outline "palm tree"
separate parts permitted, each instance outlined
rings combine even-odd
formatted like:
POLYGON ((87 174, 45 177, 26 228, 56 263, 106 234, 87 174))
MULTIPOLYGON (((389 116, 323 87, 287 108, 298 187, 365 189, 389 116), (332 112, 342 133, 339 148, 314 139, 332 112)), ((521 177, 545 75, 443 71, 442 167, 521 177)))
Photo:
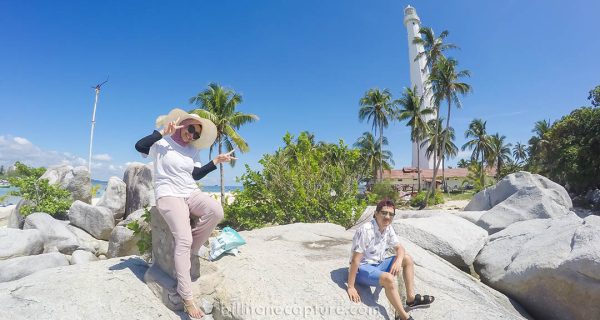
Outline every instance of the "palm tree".
POLYGON ((529 139, 528 144, 529 142, 529 150, 530 158, 539 159, 541 158, 540 155, 545 149, 548 143, 544 136, 550 129, 552 125, 550 121, 544 119, 536 122, 532 131, 535 135, 529 139))
MULTIPOLYGON (((247 152, 249 149, 247 142, 242 138, 236 130, 247 123, 251 123, 259 119, 258 115, 242 113, 236 110, 236 106, 242 102, 242 96, 230 89, 225 88, 216 83, 210 83, 207 89, 200 92, 188 101, 200 108, 190 111, 202 117, 210 120, 217 126, 217 137, 208 154, 212 154, 213 148, 217 145, 219 154, 223 153, 223 145, 228 152, 236 148, 243 153, 247 152)), ((221 204, 225 205, 224 178, 224 173, 223 164, 220 163, 221 204)), ((235 166, 235 161, 231 161, 231 166, 235 166)))
POLYGON ((432 69, 439 57, 443 56, 443 52, 449 49, 455 49, 459 48, 455 45, 450 43, 444 43, 444 40, 450 33, 446 30, 440 33, 440 35, 437 39, 433 31, 430 27, 420 27, 419 34, 423 37, 416 37, 412 40, 414 44, 420 44, 424 46, 424 51, 420 53, 415 57, 415 61, 419 60, 421 57, 426 56, 426 68, 432 69))
POLYGON ((464 159, 460 159, 457 164, 457 167, 460 168, 468 168, 470 164, 470 161, 464 159))
MULTIPOLYGON (((428 131, 428 125, 425 119, 427 115, 433 114, 433 110, 428 108, 423 108, 423 96, 419 96, 416 92, 416 86, 414 89, 406 88, 401 98, 397 100, 398 105, 403 106, 398 112, 398 119, 401 121, 407 120, 407 126, 411 126, 411 142, 419 144, 425 138, 428 131)), ((418 186, 418 192, 421 188, 420 152, 417 152, 417 164, 418 186)))
MULTIPOLYGON (((359 119, 361 122, 366 119, 368 122, 372 122, 372 128, 374 132, 379 127, 379 138, 380 156, 383 156, 383 152, 381 149, 383 145, 383 129, 388 127, 390 119, 395 113, 395 106, 390 92, 388 89, 380 90, 375 88, 367 91, 364 96, 360 100, 359 119)), ((380 165, 384 163, 382 158, 379 162, 380 166, 379 171, 381 179, 383 176, 383 167, 380 165)))
POLYGON ((481 184, 483 185, 485 181, 484 171, 484 160, 490 152, 491 147, 490 143, 490 139, 486 131, 486 124, 487 122, 480 119, 474 119, 469 125, 469 129, 465 133, 465 138, 473 138, 466 142, 460 149, 464 151, 468 148, 472 151, 471 162, 476 162, 481 156, 481 162, 479 168, 481 169, 480 176, 481 184))
POLYGON ((517 163, 521 163, 521 160, 525 160, 527 157, 526 146, 523 144, 519 142, 517 142, 514 147, 513 150, 513 156, 517 163))
POLYGON ((496 133, 490 137, 490 152, 488 155, 488 163, 490 167, 496 165, 497 168, 496 173, 496 177, 497 181, 501 174, 500 174, 503 164, 511 160, 511 149, 512 144, 510 143, 505 144, 506 136, 496 133))
POLYGON ((393 154, 388 150, 382 150, 382 146, 380 144, 380 140, 384 147, 388 145, 388 139, 384 137, 378 141, 375 138, 370 132, 364 132, 362 136, 357 139, 353 146, 359 150, 361 158, 369 175, 367 179, 367 185, 370 185, 376 178, 378 169, 382 167, 387 170, 391 170, 394 161, 392 160, 393 154))
POLYGON ((455 136, 455 130, 451 127, 442 129, 443 118, 440 118, 436 125, 434 118, 429 121, 429 137, 422 142, 421 147, 429 145, 427 149, 426 154, 429 158, 434 152, 434 148, 435 144, 430 143, 431 140, 434 140, 438 137, 444 135, 446 130, 449 130, 447 134, 448 138, 445 144, 444 152, 442 153, 441 145, 439 145, 437 153, 441 155, 442 159, 442 179, 444 186, 446 186, 445 173, 445 160, 447 159, 454 158, 458 153, 458 147, 454 144, 455 136))
MULTIPOLYGON (((447 58, 440 56, 436 62, 429 77, 428 82, 432 86, 434 105, 439 106, 444 99, 447 103, 447 109, 446 128, 449 128, 452 105, 453 102, 458 109, 462 106, 457 94, 465 95, 471 91, 471 85, 458 81, 462 78, 471 76, 469 70, 456 71, 457 61, 451 58, 447 58)), ((449 130, 446 130, 442 136, 441 143, 441 155, 445 154, 446 143, 449 130)), ((442 157, 439 158, 434 166, 433 179, 434 182, 438 171, 442 157)), ((428 195, 434 192, 436 184, 432 182, 432 186, 428 195)), ((439 119, 439 111, 436 118, 439 119)))

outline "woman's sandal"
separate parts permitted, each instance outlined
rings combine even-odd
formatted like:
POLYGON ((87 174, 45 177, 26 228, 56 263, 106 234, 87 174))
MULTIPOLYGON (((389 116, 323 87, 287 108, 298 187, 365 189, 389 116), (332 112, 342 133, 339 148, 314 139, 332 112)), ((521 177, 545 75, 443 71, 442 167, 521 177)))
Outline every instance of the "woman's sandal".
POLYGON ((434 296, 432 296, 426 295, 422 296, 419 294, 415 294, 415 299, 411 302, 406 302, 407 307, 412 308, 422 306, 428 306, 432 303, 433 303, 435 299, 434 296))
POLYGON ((200 316, 199 318, 197 317, 192 316, 189 309, 193 309, 192 308, 201 312, 203 312, 192 302, 191 304, 187 304, 184 302, 183 301, 184 306, 184 310, 189 317, 189 318, 194 320, 198 319, 199 320, 204 318, 204 315, 200 316))

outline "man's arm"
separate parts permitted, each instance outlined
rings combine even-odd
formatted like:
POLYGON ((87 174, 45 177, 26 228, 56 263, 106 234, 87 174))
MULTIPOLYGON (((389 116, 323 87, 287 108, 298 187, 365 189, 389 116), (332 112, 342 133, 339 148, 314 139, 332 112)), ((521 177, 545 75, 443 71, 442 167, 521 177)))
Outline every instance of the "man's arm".
POLYGON ((394 247, 396 254, 395 259, 390 270, 390 273, 395 276, 399 274, 401 269, 403 259, 404 259, 405 254, 405 250, 401 244, 399 244, 394 247))
POLYGON ((360 297, 355 287, 356 276, 361 259, 363 254, 358 252, 353 252, 352 258, 349 270, 348 279, 348 287, 347 292, 351 301, 356 302, 360 302, 360 297))

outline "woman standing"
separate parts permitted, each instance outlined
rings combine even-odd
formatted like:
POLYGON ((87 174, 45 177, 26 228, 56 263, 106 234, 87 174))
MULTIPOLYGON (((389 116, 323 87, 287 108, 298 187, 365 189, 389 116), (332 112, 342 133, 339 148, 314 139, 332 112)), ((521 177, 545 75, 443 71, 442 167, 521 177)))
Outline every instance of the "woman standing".
POLYGON ((194 304, 191 286, 190 267, 190 252, 197 252, 208 239, 212 231, 223 218, 223 209, 219 202, 201 191, 195 182, 217 168, 216 164, 233 161, 232 152, 219 155, 204 166, 200 164, 199 149, 210 147, 215 141, 217 134, 216 126, 209 120, 201 118, 197 115, 188 113, 180 109, 172 109, 167 116, 160 116, 156 121, 157 128, 164 127, 162 130, 154 132, 138 141, 135 146, 136 150, 142 153, 144 157, 150 156, 153 162, 153 178, 156 203, 156 207, 168 225, 175 241, 174 264, 177 276, 177 290, 184 302, 184 308, 190 317, 198 319, 203 317, 204 313, 194 304), (192 227, 189 220, 192 216, 198 219, 197 223, 192 227))

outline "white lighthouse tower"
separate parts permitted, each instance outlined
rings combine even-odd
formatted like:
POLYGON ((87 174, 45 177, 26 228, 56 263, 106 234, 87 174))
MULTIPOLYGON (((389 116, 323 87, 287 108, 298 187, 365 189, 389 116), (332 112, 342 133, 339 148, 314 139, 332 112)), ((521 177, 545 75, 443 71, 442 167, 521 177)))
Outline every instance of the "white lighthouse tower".
MULTIPOLYGON (((409 59, 410 71, 411 89, 416 87, 416 94, 422 95, 426 92, 423 102, 422 108, 432 108, 431 102, 432 90, 425 90, 427 85, 426 82, 429 75, 429 71, 426 67, 426 58, 423 56, 415 61, 418 54, 424 51, 423 45, 413 43, 413 39, 420 36, 419 32, 420 28, 420 20, 415 9, 409 5, 404 9, 404 24, 407 29, 408 37, 409 59)), ((420 169, 429 169, 433 168, 433 159, 429 159, 426 155, 427 146, 419 147, 420 143, 413 143, 412 150, 412 167, 416 168, 418 160, 417 154, 419 154, 420 169)), ((427 115, 425 119, 427 121, 435 118, 435 114, 427 115)))

